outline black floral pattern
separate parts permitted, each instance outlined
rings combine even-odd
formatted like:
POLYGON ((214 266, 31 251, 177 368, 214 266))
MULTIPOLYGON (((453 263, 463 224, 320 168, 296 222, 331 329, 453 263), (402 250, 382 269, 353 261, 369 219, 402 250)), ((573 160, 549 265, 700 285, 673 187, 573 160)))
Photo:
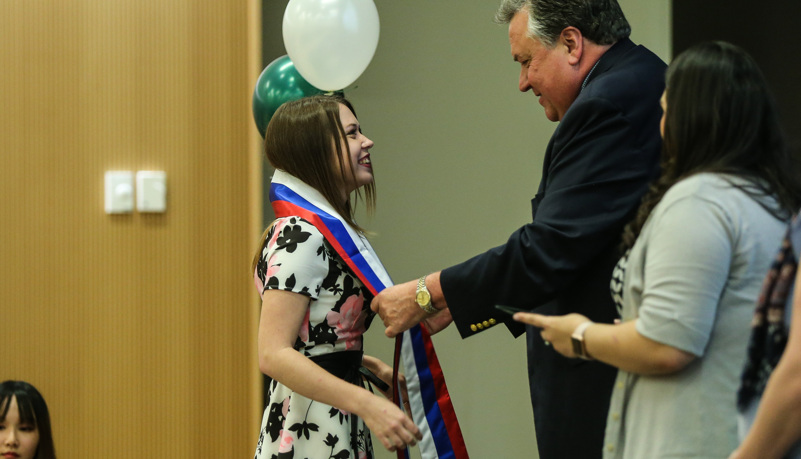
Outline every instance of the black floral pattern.
POLYGON ((311 431, 316 432, 319 430, 319 426, 317 424, 311 423, 305 421, 301 423, 296 423, 289 427, 289 430, 295 432, 298 438, 303 438, 310 439, 310 435, 311 431))
POLYGON ((266 430, 273 442, 277 441, 284 426, 285 417, 283 414, 283 403, 269 403, 269 412, 266 430))
POLYGON ((331 447, 331 452, 329 455, 329 459, 345 459, 350 457, 350 452, 346 449, 339 450, 335 455, 334 450, 339 440, 337 436, 329 433, 326 438, 325 444, 331 447))
POLYGON ((303 231, 302 227, 297 224, 297 219, 291 217, 290 224, 285 227, 284 228, 281 234, 277 239, 278 248, 286 250, 287 253, 293 253, 297 248, 298 244, 302 243, 307 241, 311 235, 311 233, 303 231))
MULTIPOLYGON (((299 217, 285 217, 277 220, 269 232, 254 274, 259 293, 271 289, 290 291, 310 298, 310 303, 294 346, 296 350, 309 357, 337 351, 362 349, 362 335, 372 321, 374 314, 368 307, 373 296, 349 270, 334 249, 311 223, 299 217)), ((373 457, 369 431, 360 419, 336 408, 304 397, 273 380, 268 392, 270 398, 265 411, 256 452, 256 459, 310 458, 361 459, 373 457), (351 437, 351 423, 354 419, 357 423, 355 438, 351 437)))
POLYGON ((330 411, 329 409, 329 414, 331 418, 338 417, 338 421, 341 425, 346 420, 348 415, 344 412, 334 407, 331 407, 330 411))

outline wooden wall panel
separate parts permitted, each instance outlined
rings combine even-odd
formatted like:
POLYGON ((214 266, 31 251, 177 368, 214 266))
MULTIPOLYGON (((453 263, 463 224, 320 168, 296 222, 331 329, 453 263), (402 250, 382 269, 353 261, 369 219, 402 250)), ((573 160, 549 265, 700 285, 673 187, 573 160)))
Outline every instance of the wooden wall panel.
POLYGON ((4 159, 0 179, 0 379, 26 379, 41 389, 51 408, 59 457, 249 457, 255 445, 261 405, 255 347, 258 308, 248 266, 261 229, 258 137, 250 116, 250 93, 260 68, 258 2, 170 0, 4 0, 0 5, 0 131, 4 159), (168 182, 168 211, 164 214, 105 215, 103 208, 103 173, 112 170, 165 170, 168 182))

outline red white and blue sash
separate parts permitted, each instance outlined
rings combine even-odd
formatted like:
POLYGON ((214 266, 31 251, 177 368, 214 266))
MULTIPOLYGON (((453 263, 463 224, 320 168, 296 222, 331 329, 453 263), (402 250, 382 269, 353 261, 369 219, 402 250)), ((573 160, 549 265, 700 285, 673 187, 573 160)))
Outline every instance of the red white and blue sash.
MULTIPOLYGON (((417 325, 396 338, 396 369, 399 361, 403 363, 412 417, 423 434, 419 446, 422 457, 436 459, 464 459, 468 457, 459 425, 430 336, 421 326, 417 325)), ((393 284, 388 274, 365 237, 347 224, 318 191, 286 172, 275 170, 270 190, 270 200, 276 217, 298 216, 312 223, 323 235, 353 272, 374 295, 393 284)), ((401 451, 398 457, 408 457, 408 451, 401 451)), ((395 393, 400 393, 396 386, 395 393)))

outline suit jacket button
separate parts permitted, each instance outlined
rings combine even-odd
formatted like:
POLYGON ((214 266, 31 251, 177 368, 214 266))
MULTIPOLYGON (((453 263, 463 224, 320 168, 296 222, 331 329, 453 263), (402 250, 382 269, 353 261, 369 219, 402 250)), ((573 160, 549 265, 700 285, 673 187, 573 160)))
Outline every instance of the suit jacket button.
POLYGON ((473 332, 477 331, 477 328, 475 324, 471 324, 470 327, 470 328, 473 332))
POLYGON ((484 327, 487 327, 487 329, 490 325, 489 321, 484 321, 483 323, 484 327))
POLYGON ((491 325, 495 325, 496 324, 496 320, 494 318, 492 318, 488 320, 491 325))
POLYGON ((476 326, 479 330, 482 330, 484 327, 482 323, 477 323, 476 326))

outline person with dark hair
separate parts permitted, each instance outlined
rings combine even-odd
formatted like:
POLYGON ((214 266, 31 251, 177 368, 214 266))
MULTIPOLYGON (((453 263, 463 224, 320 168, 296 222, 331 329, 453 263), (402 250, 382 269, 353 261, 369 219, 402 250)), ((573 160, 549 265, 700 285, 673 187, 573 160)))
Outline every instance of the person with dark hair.
POLYGON ((372 384, 388 396, 393 369, 379 360, 362 354, 363 335, 374 315, 368 306, 373 295, 367 283, 376 278, 390 284, 388 277, 353 217, 352 194, 359 198, 364 188, 369 211, 375 204, 374 180, 369 151, 374 143, 363 134, 351 104, 344 97, 319 95, 285 103, 275 112, 266 129, 264 153, 275 170, 270 190, 270 199, 277 218, 266 231, 252 267, 262 306, 258 338, 260 370, 271 379, 255 457, 330 457, 373 458, 370 431, 391 451, 416 443, 421 437, 419 429, 399 407, 372 392, 372 384), (366 389, 364 378, 371 383, 366 389))
POLYGON ((508 25, 511 54, 520 67, 519 90, 534 93, 549 120, 559 122, 546 149, 538 192, 531 202, 533 219, 511 235, 506 243, 455 266, 382 291, 373 301, 371 307, 382 317, 388 336, 394 336, 423 321, 432 334, 454 322, 463 339, 504 323, 515 337, 527 331, 528 371, 538 449, 541 458, 600 458, 607 408, 616 370, 598 362, 574 362, 548 348, 537 332, 511 320, 511 316, 497 311, 496 304, 553 314, 579 312, 598 322, 611 323, 618 315, 607 291, 623 226, 632 216, 649 183, 657 177, 660 145, 658 100, 664 89, 665 65, 655 54, 628 39, 631 29, 616 0, 504 0, 496 13, 496 22, 508 25))
POLYGON ((801 204, 801 188, 797 162, 786 147, 774 103, 763 75, 751 57, 739 47, 723 42, 710 42, 694 46, 677 57, 667 70, 661 125, 664 141, 661 175, 646 195, 636 215, 624 231, 625 254, 617 264, 611 286, 623 318, 619 324, 600 324, 581 314, 558 316, 518 313, 513 318, 542 329, 540 335, 565 357, 595 360, 619 368, 607 419, 604 456, 610 458, 725 458, 737 445, 736 396, 754 303, 792 214, 801 204))
POLYGON ((0 457, 19 459, 55 459, 56 457, 48 409, 43 397, 35 387, 24 381, 8 380, 0 383, 0 457))

